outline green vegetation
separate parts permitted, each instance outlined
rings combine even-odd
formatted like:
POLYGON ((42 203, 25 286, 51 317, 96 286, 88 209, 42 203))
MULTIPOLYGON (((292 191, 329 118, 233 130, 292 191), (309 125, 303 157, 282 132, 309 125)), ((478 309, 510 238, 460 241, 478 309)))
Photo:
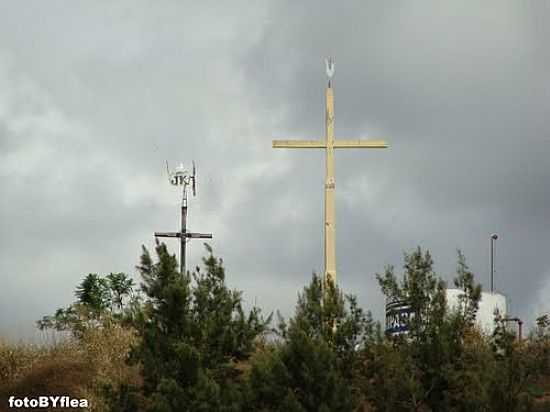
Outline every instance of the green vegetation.
POLYGON ((501 322, 490 337, 480 332, 474 322, 482 290, 459 251, 454 286, 462 291, 457 311, 449 311, 445 298, 445 284, 434 271, 432 256, 419 248, 405 255, 402 275, 390 266, 376 278, 386 299, 406 301, 415 314, 406 320, 409 333, 386 337, 379 323, 360 307, 354 296, 345 294, 335 285, 314 275, 299 295, 294 315, 285 321, 281 316, 273 329, 271 315, 265 317, 256 306, 245 312, 241 292, 228 289, 222 260, 216 257, 208 245, 202 266, 191 273, 180 274, 175 256, 169 254, 164 244, 157 244, 154 258, 145 247, 138 268, 142 281, 139 288, 123 272, 101 276, 89 273, 77 287, 75 303, 37 321, 39 329, 63 332, 67 338, 47 347, 0 344, 0 412, 6 407, 6 397, 60 394, 89 398, 92 411, 138 412, 201 411, 486 411, 550 411, 550 318, 541 315, 534 331, 520 343, 501 322))

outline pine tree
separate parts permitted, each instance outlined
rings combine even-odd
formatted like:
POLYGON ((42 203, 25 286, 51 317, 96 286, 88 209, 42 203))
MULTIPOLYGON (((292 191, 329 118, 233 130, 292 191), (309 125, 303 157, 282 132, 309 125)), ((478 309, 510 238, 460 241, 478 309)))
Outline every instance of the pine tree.
POLYGON ((359 350, 365 345, 372 334, 373 323, 369 314, 364 314, 353 296, 344 296, 333 283, 325 283, 324 289, 322 280, 314 274, 311 282, 299 296, 294 317, 289 320, 288 325, 281 320, 278 333, 281 339, 266 351, 255 358, 249 380, 251 398, 249 402, 249 410, 282 411, 353 411, 361 403, 361 395, 359 389, 355 384, 360 366, 359 350))
POLYGON ((479 302, 481 298, 481 285, 475 283, 474 275, 469 269, 465 257, 459 249, 458 251, 457 273, 454 281, 454 285, 463 292, 459 296, 459 306, 457 315, 460 319, 460 328, 473 327, 479 307, 479 302))
POLYGON ((419 410, 423 408, 430 410, 462 410, 460 406, 460 396, 465 377, 463 365, 467 365, 464 348, 466 332, 472 328, 476 313, 481 292, 480 286, 475 284, 473 274, 469 272, 463 254, 459 252, 457 272, 455 285, 463 290, 460 309, 455 313, 448 312, 446 303, 445 284, 433 270, 433 261, 428 251, 424 252, 418 247, 412 254, 405 254, 404 273, 401 282, 397 278, 392 267, 388 267, 384 275, 377 275, 382 290, 388 300, 400 300, 408 304, 413 315, 406 321, 408 333, 395 338, 390 336, 388 343, 380 345, 370 354, 371 402, 380 410, 419 410), (394 385, 392 404, 378 395, 391 391, 387 384, 394 385), (384 364, 392 366, 386 369, 379 369, 384 364), (399 364, 403 372, 399 371, 399 364))
POLYGON ((159 260, 154 263, 148 251, 144 247, 139 270, 143 278, 142 288, 146 296, 143 321, 137 327, 142 336, 142 342, 132 357, 142 363, 145 395, 150 399, 150 411, 241 411, 242 391, 239 382, 241 374, 239 363, 247 360, 254 348, 254 340, 265 331, 269 318, 263 321, 259 309, 254 308, 246 316, 243 309, 241 292, 229 290, 225 283, 225 272, 222 261, 214 256, 210 247, 206 245, 208 256, 203 259, 204 271, 197 267, 193 274, 182 274, 178 272, 176 258, 169 254, 164 244, 157 244, 156 251, 159 260))

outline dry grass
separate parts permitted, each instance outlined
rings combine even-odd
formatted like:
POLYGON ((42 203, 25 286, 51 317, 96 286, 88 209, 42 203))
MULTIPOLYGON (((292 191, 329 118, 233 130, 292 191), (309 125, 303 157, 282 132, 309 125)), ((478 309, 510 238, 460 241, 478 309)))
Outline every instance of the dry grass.
POLYGON ((101 394, 101 388, 107 385, 116 389, 122 384, 131 385, 141 385, 141 378, 138 365, 128 366, 127 361, 130 347, 138 342, 134 330, 114 325, 105 330, 94 329, 89 331, 83 338, 82 343, 87 362, 94 365, 94 374, 93 385, 84 387, 86 397, 91 400, 93 405, 92 411, 103 411, 105 408, 101 394))
POLYGON ((133 330, 114 325, 106 328, 91 330, 79 341, 69 340, 41 346, 24 344, 12 345, 0 342, 0 412, 7 411, 7 400, 10 395, 18 397, 35 397, 47 395, 61 395, 88 399, 91 405, 90 411, 99 412, 106 410, 101 390, 107 385, 116 388, 122 383, 140 384, 139 371, 137 366, 128 366, 126 361, 131 345, 137 341, 133 330))

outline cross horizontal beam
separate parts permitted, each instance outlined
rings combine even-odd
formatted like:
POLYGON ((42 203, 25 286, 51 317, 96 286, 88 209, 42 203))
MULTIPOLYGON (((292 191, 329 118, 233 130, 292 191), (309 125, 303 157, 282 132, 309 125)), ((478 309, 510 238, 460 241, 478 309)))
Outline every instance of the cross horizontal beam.
MULTIPOLYGON (((155 232, 155 237, 162 237, 177 238, 181 238, 183 233, 179 232, 155 232)), ((212 234, 193 233, 187 232, 183 234, 183 237, 188 238, 212 238, 212 234)))
POLYGON ((189 238, 212 238, 212 234, 193 233, 186 233, 186 237, 189 238))
POLYGON ((273 140, 272 144, 273 144, 272 148, 325 148, 326 144, 324 140, 273 140))
POLYGON ((181 232, 155 232, 154 235, 156 237, 167 237, 180 238, 181 236, 181 232))
MULTIPOLYGON (((335 139, 333 142, 333 148, 388 148, 388 143, 383 140, 359 139, 335 139)), ((326 142, 323 140, 272 140, 273 148, 326 148, 326 142)))
POLYGON ((335 139, 333 144, 334 148, 388 148, 388 143, 383 140, 379 140, 351 139, 335 139))

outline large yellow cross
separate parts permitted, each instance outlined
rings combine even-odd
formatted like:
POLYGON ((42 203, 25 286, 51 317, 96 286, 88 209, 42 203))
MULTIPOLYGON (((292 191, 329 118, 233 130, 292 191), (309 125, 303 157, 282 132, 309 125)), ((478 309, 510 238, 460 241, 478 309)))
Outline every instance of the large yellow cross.
POLYGON ((327 63, 327 73, 329 76, 329 82, 326 91, 326 136, 324 140, 273 140, 273 148, 314 148, 325 149, 326 159, 325 191, 324 226, 324 249, 325 281, 329 281, 336 282, 336 263, 335 240, 335 208, 334 193, 335 189, 334 166, 334 149, 345 148, 359 148, 372 149, 387 148, 388 144, 382 140, 346 139, 334 139, 334 97, 333 90, 330 79, 334 70, 334 65, 330 59, 327 63))

